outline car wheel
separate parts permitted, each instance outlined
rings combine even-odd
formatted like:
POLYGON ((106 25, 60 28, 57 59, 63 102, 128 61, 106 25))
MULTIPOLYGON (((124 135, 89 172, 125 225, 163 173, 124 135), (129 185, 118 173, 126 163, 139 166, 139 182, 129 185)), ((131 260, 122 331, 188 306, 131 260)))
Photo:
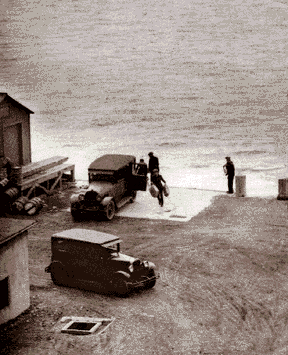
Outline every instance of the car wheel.
POLYGON ((131 194, 131 198, 130 201, 132 204, 135 200, 137 195, 137 191, 135 191, 133 190, 131 194))
POLYGON ((64 286, 68 285, 68 281, 69 277, 67 272, 63 264, 59 262, 55 263, 52 263, 51 268, 51 277, 54 284, 59 285, 64 285, 64 286))
POLYGON ((114 201, 110 201, 106 207, 105 212, 105 218, 110 221, 114 218, 115 214, 115 210, 116 210, 114 201))
POLYGON ((114 291, 118 296, 123 297, 127 296, 129 292, 129 289, 126 277, 124 275, 118 274, 120 275, 116 275, 114 280, 113 281, 113 285, 114 291))
POLYGON ((71 210, 71 214, 74 221, 76 222, 81 220, 81 214, 76 210, 71 210))
POLYGON ((156 278, 155 271, 153 269, 149 272, 148 277, 150 278, 155 277, 155 279, 152 280, 147 282, 147 284, 145 286, 146 289, 149 289, 154 287, 156 283, 156 278))

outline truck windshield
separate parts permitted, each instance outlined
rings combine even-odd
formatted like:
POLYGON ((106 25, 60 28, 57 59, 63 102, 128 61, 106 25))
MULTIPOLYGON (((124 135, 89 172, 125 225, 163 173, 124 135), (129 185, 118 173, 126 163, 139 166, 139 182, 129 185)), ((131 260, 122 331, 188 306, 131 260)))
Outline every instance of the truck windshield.
POLYGON ((104 181, 108 182, 115 183, 115 179, 113 175, 110 175, 98 173, 90 173, 89 176, 89 182, 98 181, 104 181))

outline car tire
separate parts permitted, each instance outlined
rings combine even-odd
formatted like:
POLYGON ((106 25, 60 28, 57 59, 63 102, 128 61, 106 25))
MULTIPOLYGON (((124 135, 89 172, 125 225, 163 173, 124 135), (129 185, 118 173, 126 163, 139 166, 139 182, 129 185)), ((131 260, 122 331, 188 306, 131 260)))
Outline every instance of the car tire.
POLYGON ((51 268, 51 276, 52 280, 55 285, 63 286, 67 286, 69 277, 67 272, 63 264, 59 262, 55 263, 52 263, 51 268))
POLYGON ((105 219, 110 221, 114 218, 116 209, 114 201, 110 201, 106 207, 105 210, 104 214, 105 218, 105 219))
POLYGON ((113 281, 113 285, 114 291, 117 296, 124 297, 128 295, 129 291, 129 289, 127 279, 124 275, 120 274, 116 274, 115 277, 113 281))
POLYGON ((155 278, 154 280, 147 282, 147 284, 145 286, 146 289, 149 289, 154 287, 156 283, 156 278, 155 275, 156 277, 155 271, 153 269, 149 272, 148 276, 149 278, 151 277, 155 277, 155 278))
POLYGON ((133 190, 131 194, 130 204, 131 202, 132 204, 135 200, 137 195, 137 191, 135 191, 133 190))
POLYGON ((72 218, 75 222, 77 222, 81 220, 81 214, 76 210, 71 210, 71 214, 72 218))

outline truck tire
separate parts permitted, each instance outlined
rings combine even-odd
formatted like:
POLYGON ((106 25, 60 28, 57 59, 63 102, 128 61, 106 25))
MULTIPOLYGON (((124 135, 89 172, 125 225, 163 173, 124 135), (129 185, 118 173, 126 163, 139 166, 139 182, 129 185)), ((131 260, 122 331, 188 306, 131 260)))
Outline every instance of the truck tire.
POLYGON ((76 210, 72 210, 71 208, 71 213, 72 219, 76 222, 80 221, 81 219, 81 214, 76 210))
POLYGON ((114 201, 113 200, 109 202, 105 209, 104 214, 105 219, 110 221, 114 218, 116 209, 114 201))
POLYGON ((64 265, 60 262, 56 262, 51 264, 51 276, 52 280, 55 285, 63 286, 67 286, 69 277, 67 272, 65 269, 64 265))
POLYGON ((115 294, 121 297, 124 297, 128 295, 129 291, 128 282, 127 284, 127 279, 124 275, 120 274, 116 274, 113 281, 113 286, 115 294))
POLYGON ((137 195, 137 191, 132 190, 134 191, 131 192, 131 196, 130 203, 133 203, 135 200, 137 195))
POLYGON ((155 271, 153 269, 149 272, 148 277, 155 277, 155 279, 147 282, 147 284, 145 286, 146 289, 149 289, 154 287, 156 283, 155 271))

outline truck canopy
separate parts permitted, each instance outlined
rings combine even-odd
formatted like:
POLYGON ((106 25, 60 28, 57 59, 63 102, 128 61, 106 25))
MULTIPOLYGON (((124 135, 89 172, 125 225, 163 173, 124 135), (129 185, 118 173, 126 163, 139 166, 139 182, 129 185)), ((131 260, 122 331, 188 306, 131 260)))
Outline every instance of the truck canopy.
POLYGON ((82 229, 69 229, 71 230, 66 230, 52 235, 52 238, 60 238, 78 241, 86 242, 100 245, 104 247, 107 247, 113 244, 123 242, 118 237, 113 235, 100 232, 92 230, 82 229))
POLYGON ((116 171, 126 166, 130 163, 135 163, 136 161, 136 157, 134 156, 128 155, 108 154, 102 156, 91 163, 88 169, 89 170, 97 170, 112 171, 116 171))

